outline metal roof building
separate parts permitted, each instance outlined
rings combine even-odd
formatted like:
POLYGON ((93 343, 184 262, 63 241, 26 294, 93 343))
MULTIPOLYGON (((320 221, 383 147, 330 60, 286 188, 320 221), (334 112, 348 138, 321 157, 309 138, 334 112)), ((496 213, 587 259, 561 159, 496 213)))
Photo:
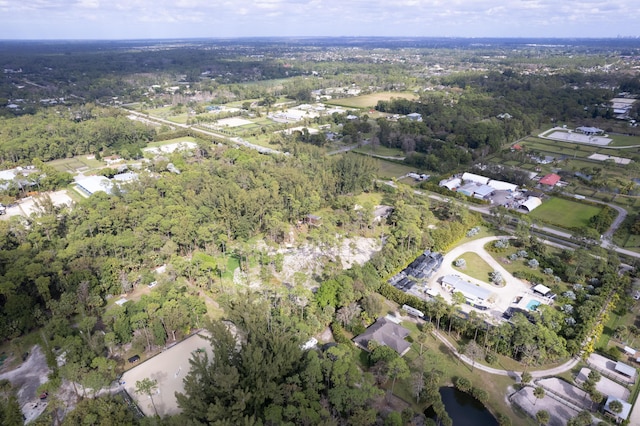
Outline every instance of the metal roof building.
POLYGON ((110 180, 103 176, 88 176, 86 177, 76 178, 76 183, 79 188, 87 194, 90 195, 100 191, 110 194, 112 190, 113 184, 110 180))
POLYGON ((636 373, 636 369, 635 368, 620 361, 616 363, 615 367, 615 371, 632 378, 635 377, 636 373))
POLYGON ((518 186, 514 184, 502 181, 496 180, 490 180, 488 184, 488 185, 496 190, 504 190, 513 192, 517 190, 518 186))
POLYGON ((447 275, 442 277, 442 285, 451 288, 453 292, 457 291, 461 293, 469 300, 473 302, 486 300, 491 296, 491 292, 466 281, 458 276, 452 275, 447 275))
POLYGON ((539 198, 530 196, 527 200, 520 205, 520 208, 524 209, 530 212, 541 205, 543 201, 539 198))
POLYGON ((466 182, 472 182, 484 185, 488 184, 489 180, 489 178, 471 173, 465 172, 462 176, 462 180, 466 182))

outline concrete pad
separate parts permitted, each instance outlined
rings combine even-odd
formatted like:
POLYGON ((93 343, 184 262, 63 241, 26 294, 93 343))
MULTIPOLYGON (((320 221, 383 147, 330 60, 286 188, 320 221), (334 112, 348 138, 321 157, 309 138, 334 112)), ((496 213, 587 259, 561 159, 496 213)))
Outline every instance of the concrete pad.
POLYGON ((200 334, 195 334, 124 373, 121 379, 124 384, 124 388, 146 416, 154 416, 154 410, 152 402, 148 395, 136 393, 136 382, 148 378, 157 381, 158 385, 157 393, 153 397, 153 402, 160 417, 177 414, 180 412, 174 392, 184 392, 184 385, 183 380, 190 369, 189 361, 196 350, 203 348, 211 359, 213 353, 210 342, 206 339, 207 333, 202 331, 200 334))

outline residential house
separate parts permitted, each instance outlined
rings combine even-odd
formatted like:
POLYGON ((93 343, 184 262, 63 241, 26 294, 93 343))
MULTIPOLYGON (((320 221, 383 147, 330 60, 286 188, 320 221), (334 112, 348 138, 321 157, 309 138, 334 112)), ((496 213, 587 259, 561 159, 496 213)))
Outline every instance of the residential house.
POLYGON ((375 341, 380 345, 384 345, 389 347, 395 351, 401 356, 405 355, 409 351, 411 344, 404 340, 410 333, 409 330, 393 322, 386 318, 382 317, 376 320, 376 322, 369 327, 364 332, 353 339, 354 343, 359 347, 368 351, 370 341, 375 341))

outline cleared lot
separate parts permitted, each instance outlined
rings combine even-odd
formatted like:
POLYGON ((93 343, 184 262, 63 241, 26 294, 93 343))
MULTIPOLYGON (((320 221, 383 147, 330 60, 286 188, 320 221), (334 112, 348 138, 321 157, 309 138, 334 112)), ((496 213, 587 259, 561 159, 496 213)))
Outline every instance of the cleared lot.
POLYGON ((157 381, 158 387, 157 392, 152 397, 159 416, 172 415, 180 412, 175 395, 176 392, 184 392, 183 379, 190 369, 189 361, 196 350, 204 349, 210 358, 213 354, 210 342, 206 338, 206 331, 199 334, 195 334, 124 373, 121 379, 127 392, 136 402, 139 407, 146 416, 154 416, 154 410, 152 402, 148 395, 136 393, 136 382, 148 378, 157 381))

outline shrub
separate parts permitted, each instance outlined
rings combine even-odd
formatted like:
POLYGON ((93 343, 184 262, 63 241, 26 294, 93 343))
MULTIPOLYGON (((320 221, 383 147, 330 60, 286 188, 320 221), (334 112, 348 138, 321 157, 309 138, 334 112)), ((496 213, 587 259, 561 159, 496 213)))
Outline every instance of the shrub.
POLYGON ((459 390, 463 392, 468 393, 472 388, 472 383, 467 378, 463 377, 459 377, 455 379, 455 387, 459 390))
POLYGON ((462 268, 466 266, 466 262, 465 259, 461 258, 454 260, 454 266, 462 268))
POLYGON ((492 352, 488 352, 485 357, 485 361, 490 364, 495 364, 497 361, 497 356, 496 354, 492 352))
POLYGON ((527 263, 528 266, 533 269, 537 269, 539 266, 539 262, 535 259, 530 259, 527 263))
POLYGON ((473 388, 472 393, 473 397, 483 404, 487 402, 489 398, 489 396, 488 392, 483 389, 477 388, 473 388))

